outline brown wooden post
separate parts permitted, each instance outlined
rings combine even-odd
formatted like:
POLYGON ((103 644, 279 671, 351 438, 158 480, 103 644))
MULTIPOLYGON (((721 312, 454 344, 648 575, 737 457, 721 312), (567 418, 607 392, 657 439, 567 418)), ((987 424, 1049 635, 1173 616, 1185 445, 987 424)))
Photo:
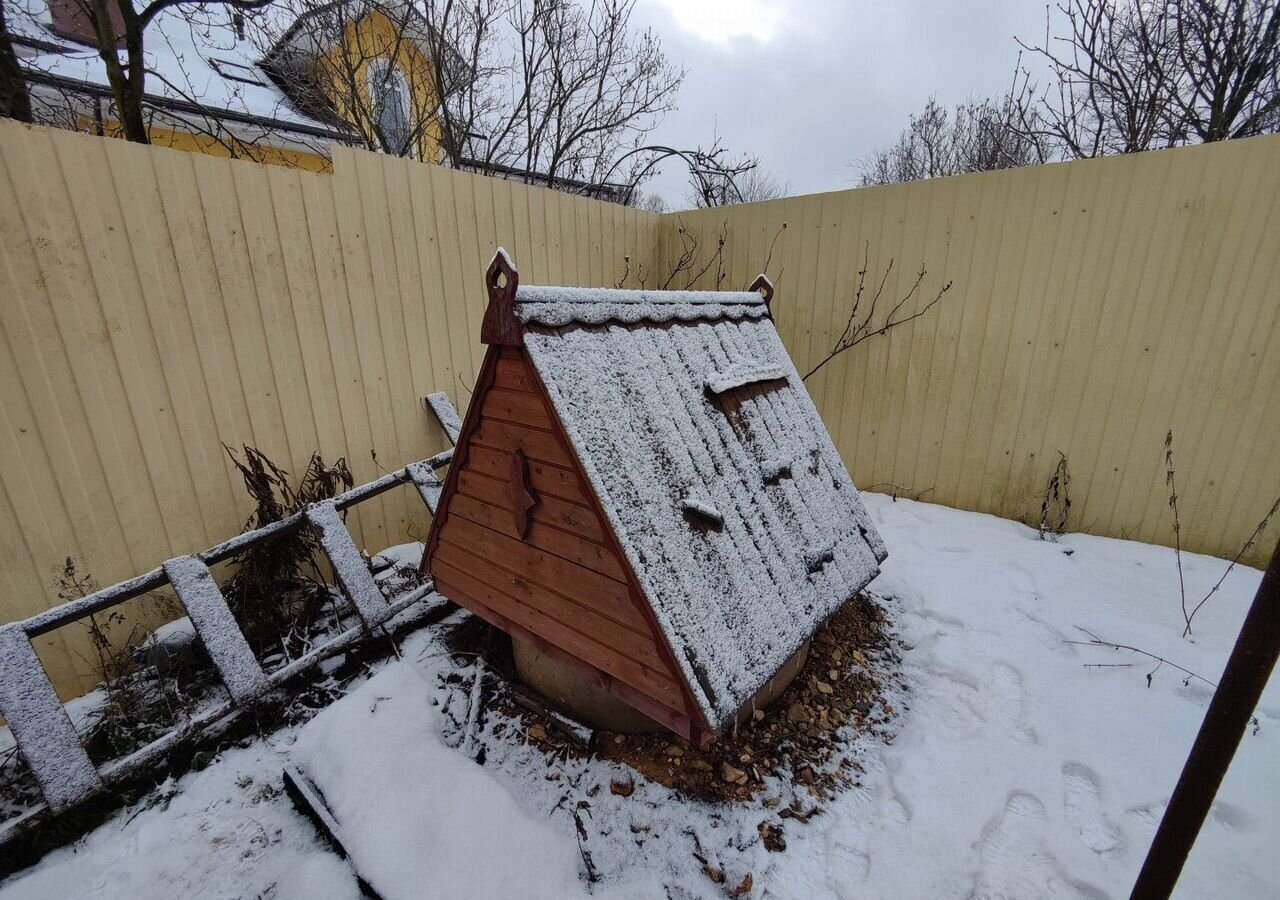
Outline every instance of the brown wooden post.
POLYGON ((1246 617, 1224 671, 1132 891, 1130 900, 1163 900, 1170 896, 1261 696, 1280 653, 1280 548, 1278 544, 1246 617))

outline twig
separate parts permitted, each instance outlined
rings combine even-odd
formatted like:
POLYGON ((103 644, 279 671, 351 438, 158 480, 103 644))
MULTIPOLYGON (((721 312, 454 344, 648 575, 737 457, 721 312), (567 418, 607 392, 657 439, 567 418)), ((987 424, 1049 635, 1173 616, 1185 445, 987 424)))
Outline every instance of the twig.
POLYGON ((888 279, 893 270, 895 261, 890 260, 874 291, 864 317, 858 318, 866 288, 866 276, 869 270, 869 241, 864 247, 864 264, 857 274, 857 281, 846 325, 829 353, 803 376, 801 380, 807 380, 835 358, 866 340, 882 335, 894 328, 908 323, 927 314, 954 285, 949 279, 940 289, 933 299, 911 314, 897 319, 900 311, 916 294, 927 274, 927 269, 922 265, 912 285, 905 295, 894 304, 879 326, 872 325, 877 308, 884 293, 888 279))
POLYGON ((767 275, 771 262, 775 246, 779 238, 788 227, 786 222, 784 221, 772 239, 768 250, 764 266, 761 272, 767 275))
POLYGON ((1173 530, 1175 538, 1175 559, 1178 573, 1181 607, 1185 623, 1183 635, 1185 638, 1190 632, 1191 619, 1187 610, 1184 574, 1181 561, 1180 540, 1180 520, 1178 508, 1172 444, 1173 440, 1172 429, 1167 432, 1164 444, 1166 469, 1166 484, 1169 490, 1169 496, 1168 503, 1173 513, 1173 530))
POLYGON ((470 700, 467 719, 461 746, 462 753, 469 758, 472 752, 473 740, 479 717, 483 684, 486 668, 483 657, 477 655, 473 668, 475 673, 470 693, 470 700))
POLYGON ((888 486, 894 489, 891 496, 894 501, 898 498, 899 492, 910 499, 917 500, 926 495, 934 490, 934 486, 915 492, 913 487, 905 486, 889 481, 870 484, 862 490, 870 491, 880 487, 888 486))
POLYGON ((1066 640, 1068 644, 1088 646, 1097 646, 1136 653, 1158 663, 1146 676, 1148 687, 1151 686, 1153 675, 1164 665, 1168 665, 1187 676, 1184 681, 1184 685, 1193 679, 1200 681, 1212 688, 1217 689, 1217 684, 1192 671, 1153 653, 1134 646, 1107 641, 1085 628, 1078 626, 1074 626, 1091 639, 1087 641, 1075 640, 1066 640))
POLYGON ((1187 619, 1186 627, 1183 633, 1183 638, 1189 634, 1191 621, 1206 602, 1217 591, 1234 568, 1239 562, 1246 552, 1253 547, 1257 539, 1267 527, 1270 520, 1280 508, 1280 496, 1278 496, 1266 514, 1232 560, 1219 579, 1191 611, 1187 619))

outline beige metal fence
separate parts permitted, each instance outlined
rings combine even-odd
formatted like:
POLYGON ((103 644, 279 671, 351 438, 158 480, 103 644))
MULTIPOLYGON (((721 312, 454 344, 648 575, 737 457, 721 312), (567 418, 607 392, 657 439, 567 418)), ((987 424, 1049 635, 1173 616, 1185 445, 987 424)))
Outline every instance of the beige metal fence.
MULTIPOLYGON (((446 390, 463 409, 480 355, 481 273, 495 245, 507 246, 528 282, 606 285, 642 272, 652 288, 679 258, 681 224, 702 240, 702 261, 725 228, 726 287, 745 287, 772 251, 778 325, 803 371, 820 358, 844 325, 849 293, 867 246, 871 275, 895 261, 885 296, 903 292, 923 263, 926 297, 947 277, 956 287, 928 316, 856 348, 809 380, 811 390, 860 486, 899 483, 935 502, 1031 519, 1061 450, 1072 475, 1072 528, 1159 541, 1170 540, 1162 455, 1164 432, 1174 428, 1185 544, 1217 554, 1233 555, 1280 489, 1280 294, 1280 137, 663 216, 386 157, 336 148, 332 176, 269 167, 0 122, 0 488, 0 621, 22 618, 57 602, 52 585, 63 558, 73 556, 103 584, 227 538, 242 526, 250 504, 220 444, 254 444, 298 473, 313 450, 349 459, 358 481, 437 451, 447 443, 419 405, 429 391, 446 390)), ((426 525, 412 496, 391 493, 366 505, 352 530, 371 549, 423 533, 426 525)), ((76 634, 41 637, 40 654, 65 692, 93 678, 76 634)))
MULTIPOLYGON (((900 485, 930 501, 1038 523, 1045 488, 1063 452, 1071 475, 1069 529, 1172 544, 1163 452, 1164 435, 1172 428, 1184 547, 1234 557, 1280 492, 1280 135, 1221 144, 796 198, 676 216, 701 246, 699 269, 723 232, 728 285, 739 286, 762 267, 776 236, 769 272, 778 280, 774 316, 802 374, 823 358, 846 323, 853 284, 867 254, 869 283, 895 261, 881 303, 904 296, 922 266, 929 271, 907 311, 932 298, 947 278, 955 285, 930 314, 848 352, 806 382, 859 486, 900 485)), ((1246 560, 1263 566, 1280 532, 1275 520, 1246 560)), ((665 259, 672 265, 684 245, 671 227, 664 232, 665 259)), ((714 266, 698 282, 708 287, 714 266)))
MULTIPOLYGON (((479 327, 484 301, 481 276, 496 244, 507 246, 530 281, 591 285, 617 281, 629 254, 637 264, 656 247, 658 215, 412 162, 336 148, 332 176, 246 163, 5 122, 0 122, 0 332, 0 579, 0 621, 25 617, 57 602, 53 580, 68 555, 103 585, 150 569, 165 559, 216 543, 239 531, 252 506, 221 445, 255 445, 297 475, 313 451, 348 459, 358 482, 440 450, 448 444, 421 405, 427 392, 445 390, 463 410, 480 360, 479 327)), ((426 532, 421 502, 404 488, 362 506, 352 533, 373 549, 426 532)), ((42 658, 64 692, 93 681, 91 658, 79 629, 64 629, 36 640, 42 658)))

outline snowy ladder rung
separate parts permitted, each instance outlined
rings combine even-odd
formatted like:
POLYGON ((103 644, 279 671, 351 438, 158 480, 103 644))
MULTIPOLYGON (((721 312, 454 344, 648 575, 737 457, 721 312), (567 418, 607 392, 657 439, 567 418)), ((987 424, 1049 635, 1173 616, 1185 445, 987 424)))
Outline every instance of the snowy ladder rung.
POLYGON ((432 468, 423 462, 411 463, 406 468, 406 472, 417 489, 423 500, 433 515, 435 514, 443 488, 443 484, 435 474, 432 468))
POLYGON ((102 782, 38 657, 27 633, 19 623, 0 626, 0 713, 6 720, 25 761, 39 784, 48 805, 55 812, 68 808, 101 788, 102 782))
POLYGON ((206 565, 193 555, 169 560, 163 564, 164 571, 186 611, 233 701, 239 704, 247 704, 265 692, 269 686, 268 680, 241 631, 224 597, 206 565))
POLYGON ((320 531, 320 542, 340 585, 366 627, 372 628, 382 623, 390 614, 390 606, 365 562, 363 557, 340 517, 332 500, 314 504, 306 509, 306 519, 320 531))
POLYGON ((424 399, 428 408, 434 415, 452 444, 456 445, 460 436, 462 425, 462 419, 445 392, 437 392, 429 395, 424 399))

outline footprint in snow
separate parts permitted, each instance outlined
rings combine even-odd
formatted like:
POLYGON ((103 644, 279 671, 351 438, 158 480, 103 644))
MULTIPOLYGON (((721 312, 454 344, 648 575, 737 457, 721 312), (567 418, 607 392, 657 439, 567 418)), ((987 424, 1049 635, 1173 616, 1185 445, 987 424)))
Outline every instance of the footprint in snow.
POLYGON ((860 835, 853 839, 832 837, 827 843, 826 862, 826 879, 834 894, 842 900, 853 900, 864 896, 861 886, 867 879, 870 873, 870 859, 865 835, 860 835))
POLYGON ((989 704, 995 719, 1009 728, 1017 741, 1034 745, 1037 741, 1035 730, 1025 721, 1024 706, 1024 694, 1022 678, 1018 671, 1003 663, 995 663, 992 667, 987 693, 989 704))
MULTIPOLYGON (((1208 821, 1219 827, 1229 830, 1244 830, 1252 827, 1253 821, 1248 813, 1236 806, 1216 800, 1211 807, 1208 821)), ((1167 802, 1155 802, 1147 805, 1132 807, 1126 810, 1126 814, 1146 831, 1152 833, 1156 830, 1167 809, 1167 802)))
POLYGON ((1025 622, 1038 640, 1044 647, 1059 655, 1066 656, 1076 656, 1077 652, 1075 646, 1069 643, 1069 636, 1040 617, 1024 604, 1016 603, 1008 607, 1016 617, 1025 622))
POLYGON ((1064 797, 1064 808, 1067 819, 1076 830, 1082 842, 1093 851, 1104 856, 1110 855, 1124 847, 1121 833, 1105 816, 1102 811, 1098 776, 1091 769, 1078 763, 1068 762, 1062 766, 1064 797))
POLYGON ((1103 900, 1106 896, 1092 886, 1067 881, 1045 844, 1044 835, 1046 824, 1045 806, 1037 797, 1022 791, 1015 791, 1009 794, 1003 811, 997 820, 987 826, 978 842, 979 868, 969 900, 1029 900, 1034 897, 1052 900, 1103 900))

